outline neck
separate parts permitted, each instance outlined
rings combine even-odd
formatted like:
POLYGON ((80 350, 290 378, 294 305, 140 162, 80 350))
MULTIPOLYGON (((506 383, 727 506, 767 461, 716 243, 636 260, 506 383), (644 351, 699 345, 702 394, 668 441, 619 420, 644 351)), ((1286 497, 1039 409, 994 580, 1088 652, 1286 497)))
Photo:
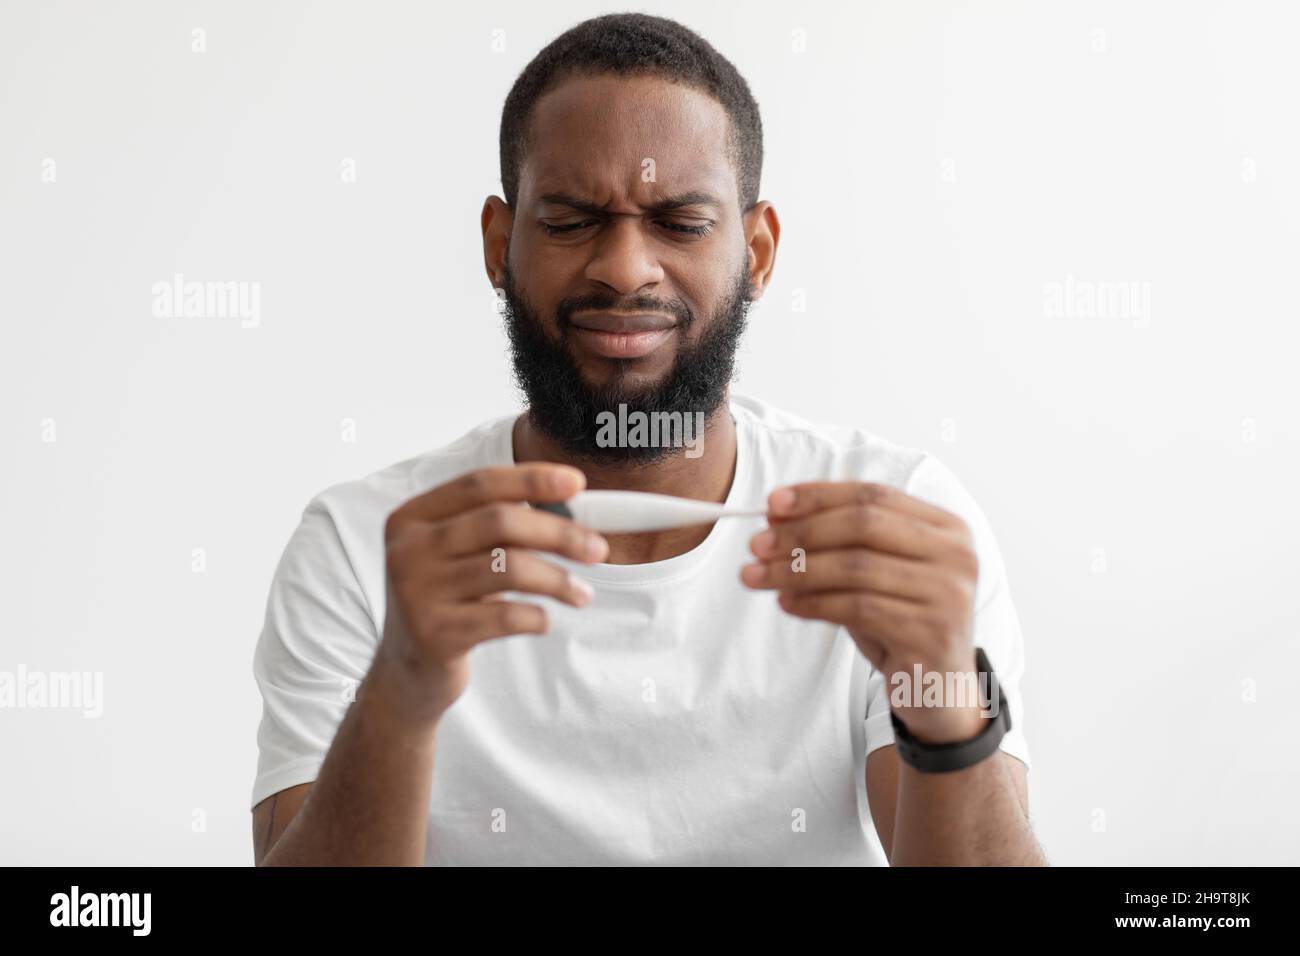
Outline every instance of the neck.
MULTIPOLYGON (((700 455, 691 458, 681 449, 652 462, 599 462, 571 455, 549 437, 538 431, 527 414, 521 415, 513 426, 513 449, 515 462, 544 461, 564 463, 579 468, 587 476, 587 488, 643 491, 717 502, 726 501, 734 477, 737 454, 736 432, 727 400, 706 420, 700 455)), ((662 560, 682 554, 697 546, 705 539, 712 528, 711 524, 663 531, 621 535, 605 534, 611 548, 607 562, 614 564, 643 563, 662 560)))

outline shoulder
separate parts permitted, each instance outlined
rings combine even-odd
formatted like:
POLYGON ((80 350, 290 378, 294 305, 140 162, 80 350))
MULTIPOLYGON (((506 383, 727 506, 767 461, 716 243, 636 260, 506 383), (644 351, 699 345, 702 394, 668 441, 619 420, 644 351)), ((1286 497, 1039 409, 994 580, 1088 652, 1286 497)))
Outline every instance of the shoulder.
POLYGON ((364 585, 379 586, 367 578, 382 564, 377 557, 382 553, 384 524, 391 512, 410 499, 473 469, 506 462, 497 460, 502 453, 509 461, 511 415, 490 420, 461 435, 454 442, 390 464, 363 476, 328 486, 309 497, 295 531, 286 548, 286 559, 296 558, 298 562, 317 568, 347 563, 364 585))
POLYGON ((794 480, 859 480, 886 484, 905 490, 913 475, 930 456, 923 450, 896 443, 860 425, 817 422, 747 395, 734 395, 731 406, 739 419, 743 417, 754 439, 757 451, 781 466, 782 471, 801 475, 794 480))
POLYGON ((389 514, 407 500, 474 469, 508 462, 497 460, 501 452, 510 457, 510 426, 515 416, 511 415, 490 420, 465 433, 451 443, 396 462, 358 478, 331 485, 312 496, 305 509, 306 514, 328 519, 337 525, 381 527, 389 514))

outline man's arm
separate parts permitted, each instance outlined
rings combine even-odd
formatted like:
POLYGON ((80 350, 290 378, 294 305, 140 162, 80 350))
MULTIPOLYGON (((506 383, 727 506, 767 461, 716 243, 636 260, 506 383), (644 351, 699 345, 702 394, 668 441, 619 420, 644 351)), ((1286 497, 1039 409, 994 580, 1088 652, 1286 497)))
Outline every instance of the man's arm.
POLYGON ((264 799, 254 807, 252 816, 254 857, 255 865, 261 866, 269 850, 276 842, 300 809, 312 787, 313 783, 304 783, 278 792, 264 799))
MULTIPOLYGON (((980 559, 974 528, 960 515, 887 484, 851 482, 808 482, 777 489, 769 497, 769 527, 749 542, 757 561, 741 569, 741 580, 750 587, 776 590, 780 608, 795 616, 842 625, 887 686, 919 674, 948 676, 939 687, 957 688, 977 677, 975 635, 980 559)), ((1024 797, 1024 772, 997 755, 957 772, 924 773, 901 763, 894 746, 874 749, 868 759, 868 799, 879 807, 878 825, 891 863, 917 865, 1045 863, 1029 828, 1024 797)), ((972 739, 981 733, 986 705, 973 704, 959 691, 949 690, 937 700, 888 696, 891 711, 922 744, 945 744, 972 739)), ((1000 564, 995 547, 988 547, 993 573, 985 592, 1000 587, 1000 564)), ((964 510, 983 524, 978 509, 970 502, 964 510)))
POLYGON ((891 744, 872 751, 867 757, 866 782, 869 807, 890 865, 983 866, 1040 866, 1048 864, 1034 837, 1028 819, 1027 767, 1018 759, 1000 750, 969 768, 945 773, 922 773, 902 762, 891 744))
POLYGON ((254 849, 256 865, 421 865, 424 860, 437 722, 407 718, 389 706, 382 671, 372 668, 342 722, 314 783, 291 787, 260 802, 253 811, 254 849))
MULTIPOLYGON (((314 783, 285 789, 254 807, 255 860, 264 865, 420 865, 426 855, 436 733, 443 715, 468 686, 470 650, 482 642, 502 637, 547 634, 550 625, 545 608, 533 603, 506 599, 510 593, 544 595, 580 608, 591 602, 591 588, 536 552, 550 553, 589 563, 605 559, 609 543, 571 521, 526 504, 564 501, 585 486, 585 475, 577 468, 541 462, 472 471, 407 501, 388 516, 384 531, 387 598, 384 629, 356 698, 340 720, 314 783)), ((294 644, 310 647, 312 638, 305 630, 294 644)), ((280 660, 301 658, 301 652, 267 656, 280 660)), ((274 687, 278 678, 273 669, 263 680, 274 687)), ((297 699, 316 706, 300 689, 297 699)), ((313 627, 310 614, 300 628, 313 627)), ((310 594, 316 583, 302 586, 310 594)))

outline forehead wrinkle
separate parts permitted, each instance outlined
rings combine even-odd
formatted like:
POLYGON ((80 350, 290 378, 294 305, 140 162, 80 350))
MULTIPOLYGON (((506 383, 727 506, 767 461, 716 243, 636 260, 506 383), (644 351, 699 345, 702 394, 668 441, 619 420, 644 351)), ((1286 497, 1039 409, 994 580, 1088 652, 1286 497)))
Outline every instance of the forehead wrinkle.
POLYGON ((642 183, 638 181, 631 189, 612 190, 607 187, 596 189, 578 188, 552 188, 547 184, 538 185, 534 206, 558 205, 572 208, 595 207, 585 211, 597 211, 610 215, 638 215, 642 212, 669 211, 696 208, 724 211, 726 203, 726 186, 720 191, 704 183, 673 188, 662 182, 642 183), (617 207, 623 205, 632 207, 630 211, 620 211, 617 207))
POLYGON ((645 202, 696 189, 713 193, 720 201, 733 190, 734 164, 730 121, 723 106, 706 93, 686 86, 646 78, 576 77, 543 95, 535 106, 530 124, 529 146, 524 165, 536 185, 533 194, 568 193, 604 205, 617 199, 636 204, 634 197, 646 196, 645 202), (642 181, 643 160, 654 159, 656 183, 642 181), (688 157, 683 164, 706 157, 698 167, 680 173, 674 167, 678 156, 688 157), (624 181, 611 182, 610 170, 627 170, 624 181), (582 144, 577 151, 567 144, 575 142, 582 144))

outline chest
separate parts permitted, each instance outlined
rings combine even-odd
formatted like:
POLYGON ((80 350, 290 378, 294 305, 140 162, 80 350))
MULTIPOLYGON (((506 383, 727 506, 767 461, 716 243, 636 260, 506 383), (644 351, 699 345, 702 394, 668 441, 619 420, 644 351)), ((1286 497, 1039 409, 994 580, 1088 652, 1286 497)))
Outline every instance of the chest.
POLYGON ((547 603, 553 629, 545 637, 518 637, 482 644, 472 653, 470 689, 443 719, 436 760, 433 829, 441 834, 440 851, 476 858, 485 851, 514 861, 534 853, 556 860, 619 862, 688 861, 729 847, 786 858, 807 852, 842 853, 859 844, 865 678, 868 672, 848 637, 832 625, 799 620, 781 612, 772 597, 718 580, 682 601, 680 589, 597 591, 596 601, 581 610, 547 603), (787 845, 793 834, 807 834, 812 820, 825 844, 809 839, 787 845))

